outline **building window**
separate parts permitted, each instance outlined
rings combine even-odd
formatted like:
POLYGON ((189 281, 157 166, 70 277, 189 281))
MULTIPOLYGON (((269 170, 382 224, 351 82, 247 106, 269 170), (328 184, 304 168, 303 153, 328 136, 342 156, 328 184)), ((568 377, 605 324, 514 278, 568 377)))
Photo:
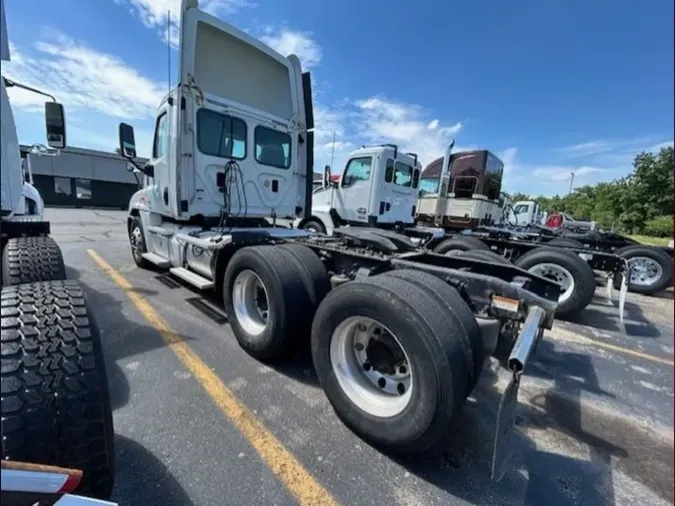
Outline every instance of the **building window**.
POLYGON ((54 177, 54 190, 55 194, 68 197, 72 196, 71 179, 64 177, 54 177))
POLYGON ((229 158, 241 160, 245 158, 247 149, 247 129, 246 124, 243 120, 205 109, 200 109, 197 114, 197 123, 198 145, 199 150, 204 154, 223 158, 229 158))
POLYGON ((76 191, 76 195, 77 199, 87 200, 92 198, 91 193, 91 180, 85 179, 79 179, 79 178, 75 180, 76 191))
POLYGON ((288 134, 260 126, 256 126, 254 135, 255 137, 255 157, 257 162, 261 164, 275 167, 285 169, 289 168, 291 163, 291 138, 288 134))

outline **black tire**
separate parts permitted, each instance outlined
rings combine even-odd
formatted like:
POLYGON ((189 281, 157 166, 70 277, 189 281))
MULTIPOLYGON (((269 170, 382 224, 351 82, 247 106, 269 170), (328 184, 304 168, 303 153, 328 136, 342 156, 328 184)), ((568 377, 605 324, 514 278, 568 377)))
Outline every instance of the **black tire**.
POLYGON ((550 263, 563 267, 570 273, 574 281, 574 289, 566 301, 559 302, 555 313, 557 317, 566 318, 576 314, 586 308, 593 298, 596 286, 594 273, 588 263, 577 255, 571 252, 553 247, 541 247, 530 251, 520 257, 515 261, 515 265, 524 269, 528 270, 539 264, 550 263))
POLYGON ((324 225, 319 221, 314 219, 310 219, 304 223, 301 228, 303 229, 310 230, 322 234, 326 234, 326 229, 324 225))
POLYGON ((442 241, 432 249, 434 253, 445 254, 452 250, 468 251, 475 250, 489 250, 489 247, 481 240, 479 238, 467 236, 456 236, 442 241))
POLYGON ((84 299, 83 291, 76 281, 55 281, 28 284, 3 288, 1 297, 2 405, 2 459, 79 469, 83 470, 83 479, 76 493, 107 499, 112 494, 115 472, 114 430, 105 367, 98 328, 84 299))
POLYGON ((471 310, 457 290, 447 283, 435 276, 422 271, 417 271, 409 269, 388 271, 385 275, 395 277, 406 280, 423 290, 437 301, 447 311, 454 313, 464 331, 459 333, 459 337, 464 338, 463 349, 469 368, 472 372, 467 393, 467 396, 479 380, 483 368, 485 357, 485 349, 481 331, 471 310))
POLYGON ((303 311, 304 318, 303 325, 304 330, 309 332, 315 312, 322 301, 331 289, 330 279, 323 263, 315 253, 311 249, 304 245, 300 244, 283 244, 278 247, 290 256, 290 260, 294 263, 302 281, 310 303, 303 311))
POLYGON ((53 238, 45 236, 38 236, 34 237, 22 237, 9 239, 2 253, 2 272, 3 286, 9 286, 32 282, 65 280, 67 278, 65 266, 61 250, 53 238))
POLYGON ((576 248, 584 248, 584 245, 580 242, 574 239, 566 238, 557 238, 545 243, 549 246, 567 247, 576 248))
POLYGON ((302 274, 290 252, 273 245, 263 246, 245 247, 235 253, 226 268, 223 285, 223 298, 225 310, 232 330, 241 347, 249 354, 259 360, 271 360, 290 352, 297 340, 297 334, 303 330, 303 324, 306 320, 305 313, 311 305, 302 274), (263 284, 267 294, 267 318, 263 330, 258 334, 251 333, 244 328, 235 311, 233 300, 233 290, 237 276, 245 270, 253 271, 263 284))
MULTIPOLYGON (((628 283, 628 290, 635 293, 650 295, 660 292, 672 285, 673 275, 673 259, 666 253, 662 250, 654 247, 635 245, 631 245, 615 250, 615 254, 627 260, 637 257, 645 257, 654 260, 661 268, 661 276, 656 280, 649 284, 628 283)), ((620 288, 621 279, 619 275, 615 281, 615 287, 620 288)))
POLYGON ((132 218, 128 228, 129 237, 132 256, 136 265, 141 268, 148 269, 152 267, 152 265, 149 261, 142 257, 142 254, 147 253, 147 247, 145 240, 144 232, 140 218, 137 216, 132 218))
POLYGON ((315 316, 312 328, 312 354, 314 365, 322 387, 339 418, 360 437, 385 451, 393 453, 421 453, 439 445, 446 435, 450 422, 465 400, 471 375, 463 349, 465 339, 463 325, 454 312, 448 311, 432 296, 409 281, 391 276, 382 275, 342 284, 330 292, 321 304, 315 316), (413 386, 408 404, 398 413, 388 416, 377 416, 367 412, 350 399, 339 383, 332 364, 330 349, 333 333, 342 322, 353 316, 364 316, 383 323, 396 336, 406 352, 413 375, 413 386))

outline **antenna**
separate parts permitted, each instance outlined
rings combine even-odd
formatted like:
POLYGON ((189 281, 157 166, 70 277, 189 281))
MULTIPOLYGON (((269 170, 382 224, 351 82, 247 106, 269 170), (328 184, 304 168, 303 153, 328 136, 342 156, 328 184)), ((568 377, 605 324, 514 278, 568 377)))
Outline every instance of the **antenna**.
POLYGON ((166 36, 167 42, 168 79, 168 87, 169 99, 171 98, 170 93, 171 95, 171 49, 170 36, 171 16, 171 12, 169 9, 167 12, 167 32, 166 36))
POLYGON ((331 164, 330 165, 332 169, 333 167, 334 160, 335 142, 335 137, 336 133, 334 130, 332 140, 331 164))

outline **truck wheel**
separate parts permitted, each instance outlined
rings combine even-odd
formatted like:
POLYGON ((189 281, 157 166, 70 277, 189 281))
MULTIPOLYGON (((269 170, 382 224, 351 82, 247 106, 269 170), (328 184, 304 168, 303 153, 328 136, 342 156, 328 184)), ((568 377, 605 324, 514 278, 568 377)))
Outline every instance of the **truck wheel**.
POLYGON ((546 245, 551 246, 565 247, 578 248, 584 248, 584 245, 580 242, 576 240, 567 238, 556 238, 546 243, 546 245))
MULTIPOLYGON (((673 269, 673 262, 672 258, 660 249, 651 247, 650 246, 628 246, 618 249, 614 253, 627 260, 631 269, 631 273, 628 283, 628 289, 632 292, 650 295, 657 293, 667 288, 672 283, 673 269)), ((620 287, 620 279, 615 280, 615 286, 620 287)))
POLYGON ((520 257, 515 261, 515 265, 533 273, 552 280, 561 285, 561 293, 555 315, 559 317, 568 317, 585 309, 591 301, 595 292, 595 277, 593 271, 588 263, 573 253, 552 247, 541 247, 530 251, 520 257))
POLYGON ((302 273, 288 252, 274 245, 242 248, 233 255, 225 271, 223 286, 223 299, 228 320, 235 336, 241 347, 252 356, 260 360, 270 360, 290 351, 291 345, 295 343, 298 332, 302 330, 308 308, 311 304, 303 279, 302 273))
POLYGON ((85 302, 82 289, 76 281, 55 281, 20 285, 2 289, 1 302, 1 365, 2 459, 79 469, 83 471, 83 479, 76 492, 100 498, 111 496, 114 482, 114 433, 109 395, 99 331, 85 302))
POLYGON ((322 234, 326 234, 326 230, 324 225, 318 220, 310 219, 303 224, 301 228, 307 230, 312 231, 316 233, 322 234))
POLYGON ((8 286, 43 281, 50 281, 65 280, 67 276, 62 254, 60 248, 53 238, 44 236, 22 237, 9 239, 2 253, 2 270, 3 286, 8 286))
POLYGON ((386 451, 397 453, 416 453, 426 451, 442 442, 452 419, 466 398, 471 372, 463 349, 466 338, 462 323, 455 313, 447 310, 430 294, 409 281, 391 276, 381 275, 340 285, 329 293, 319 307, 312 326, 312 358, 322 387, 339 418, 360 437, 386 451))
POLYGON ((442 241, 432 249, 434 253, 445 254, 452 250, 468 251, 475 250, 489 250, 489 247, 481 240, 475 237, 465 236, 456 236, 442 241))
POLYGON ((147 247, 145 241, 141 222, 140 218, 136 216, 132 220, 129 226, 129 238, 132 256, 136 265, 141 268, 149 268, 151 265, 142 255, 147 252, 147 247))
POLYGON ((485 357, 485 350, 481 332, 472 311, 457 290, 447 283, 435 276, 422 271, 418 271, 410 269, 388 271, 385 275, 407 280, 418 288, 425 291, 428 295, 432 297, 443 307, 445 311, 454 313, 464 331, 458 333, 460 338, 465 338, 463 349, 467 363, 469 363, 472 373, 467 396, 478 381, 483 368, 485 357))
POLYGON ((316 310, 323 299, 331 289, 330 279, 323 263, 320 259, 311 249, 304 245, 291 243, 278 246, 283 251, 288 252, 296 266, 300 271, 304 285, 311 299, 312 307, 316 310))

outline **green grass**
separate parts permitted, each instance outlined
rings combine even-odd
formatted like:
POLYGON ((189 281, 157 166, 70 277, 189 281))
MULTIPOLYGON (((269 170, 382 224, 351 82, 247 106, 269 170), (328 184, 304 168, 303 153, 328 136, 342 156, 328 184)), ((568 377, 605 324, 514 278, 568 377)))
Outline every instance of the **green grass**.
POLYGON ((669 238, 652 237, 641 235, 631 235, 630 238, 643 244, 658 246, 668 246, 671 239, 669 238))

